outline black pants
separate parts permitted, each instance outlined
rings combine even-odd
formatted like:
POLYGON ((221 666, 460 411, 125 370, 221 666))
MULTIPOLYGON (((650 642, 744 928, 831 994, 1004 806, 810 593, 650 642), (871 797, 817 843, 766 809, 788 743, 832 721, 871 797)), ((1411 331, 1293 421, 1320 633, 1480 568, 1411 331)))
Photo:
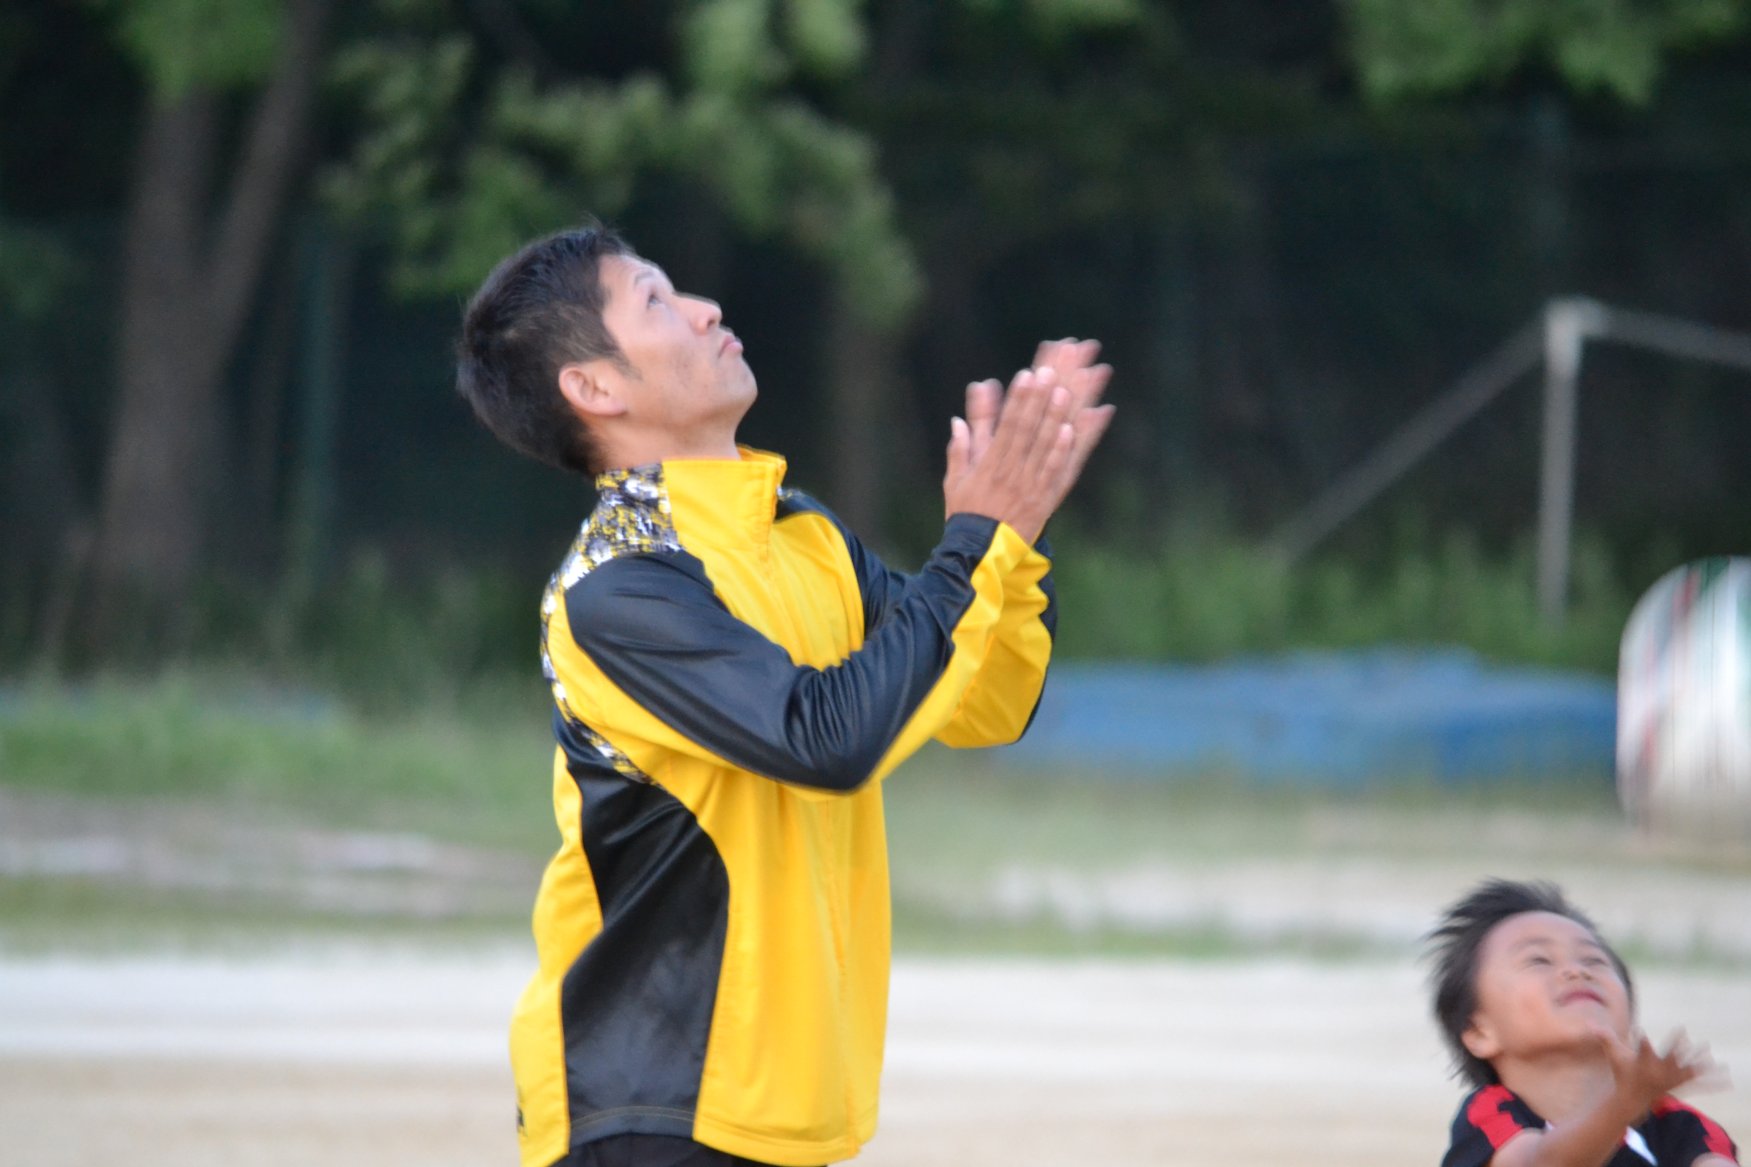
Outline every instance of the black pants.
POLYGON ((667 1136, 629 1134, 598 1139, 574 1150, 558 1167, 766 1167, 766 1165, 705 1146, 687 1139, 667 1136))

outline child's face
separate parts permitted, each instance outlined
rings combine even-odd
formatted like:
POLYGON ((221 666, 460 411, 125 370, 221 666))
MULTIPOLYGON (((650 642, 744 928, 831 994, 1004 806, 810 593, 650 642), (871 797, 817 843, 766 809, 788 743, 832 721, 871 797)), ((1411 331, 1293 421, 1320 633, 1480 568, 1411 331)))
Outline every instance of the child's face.
POLYGON ((1583 1052, 1598 1048, 1597 1030, 1602 1027, 1626 1039, 1632 1026, 1629 993, 1608 953, 1589 929, 1559 914, 1528 911, 1501 921, 1485 937, 1479 949, 1476 978, 1477 1008, 1463 1041, 1472 1054, 1488 1062, 1501 1057, 1526 1058, 1548 1053, 1583 1052))

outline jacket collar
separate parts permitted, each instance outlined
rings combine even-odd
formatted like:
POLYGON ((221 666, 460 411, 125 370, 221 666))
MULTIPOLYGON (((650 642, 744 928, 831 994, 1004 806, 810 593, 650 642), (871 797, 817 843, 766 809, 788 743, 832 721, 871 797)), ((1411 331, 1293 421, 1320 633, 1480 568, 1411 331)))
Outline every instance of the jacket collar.
POLYGON ((766 542, 775 516, 778 495, 788 463, 779 455, 741 445, 739 459, 672 459, 653 465, 606 472, 596 478, 597 491, 615 487, 632 477, 655 486, 655 506, 668 511, 682 540, 718 543, 766 542))

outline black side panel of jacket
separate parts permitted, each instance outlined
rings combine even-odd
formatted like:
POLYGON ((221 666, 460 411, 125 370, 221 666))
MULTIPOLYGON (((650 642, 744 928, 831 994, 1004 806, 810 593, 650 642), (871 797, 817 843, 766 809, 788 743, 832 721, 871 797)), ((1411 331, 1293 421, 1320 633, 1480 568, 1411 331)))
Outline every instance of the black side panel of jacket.
POLYGON ((672 728, 740 768, 785 782, 847 792, 864 783, 940 677, 953 653, 953 630, 975 598, 970 579, 995 534, 996 523, 976 516, 955 516, 929 560, 863 647, 838 665, 823 669, 795 666, 786 650, 732 616, 715 593, 700 561, 685 552, 626 556, 603 564, 566 594, 569 623, 576 644, 618 688, 672 728))
POLYGON ((691 1137, 726 934, 729 888, 723 860, 690 811, 661 788, 624 777, 605 764, 580 764, 589 747, 578 750, 562 718, 555 721, 582 795, 582 843, 593 874, 603 917, 603 931, 584 949, 563 980, 561 1000, 573 1145, 628 1130, 691 1137))
MULTIPOLYGON (((872 633, 902 601, 917 577, 893 570, 867 549, 834 513, 807 495, 793 493, 779 508, 779 519, 793 513, 810 512, 818 513, 834 524, 849 551, 864 603, 866 637, 872 633)), ((1058 616, 1053 572, 1048 571, 1038 584, 1048 603, 1039 617, 1049 635, 1055 638, 1058 616)), ((1035 549, 1049 561, 1053 558, 1049 542, 1043 534, 1035 543, 1035 549)), ((1024 734, 1038 712, 1038 701, 1029 712, 1024 734)))
MULTIPOLYGON (((864 602, 866 636, 873 632, 904 599, 908 590, 918 577, 891 569, 878 557, 869 551, 832 511, 809 496, 794 491, 780 505, 778 515, 780 520, 792 514, 808 512, 819 514, 832 523, 838 531, 850 555, 864 602)), ((1058 615, 1053 574, 1049 570, 1039 585, 1047 600, 1047 606, 1040 617, 1048 632, 1055 635, 1058 615)), ((1048 560, 1053 559, 1049 541, 1042 535, 1035 543, 1035 549, 1048 560)))

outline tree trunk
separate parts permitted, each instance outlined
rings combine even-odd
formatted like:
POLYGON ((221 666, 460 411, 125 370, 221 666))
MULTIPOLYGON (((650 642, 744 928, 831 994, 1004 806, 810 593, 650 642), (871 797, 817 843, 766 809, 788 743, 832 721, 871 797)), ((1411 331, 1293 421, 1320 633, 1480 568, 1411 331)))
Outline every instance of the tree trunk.
POLYGON ((190 94, 173 105, 152 110, 140 147, 124 252, 122 321, 116 407, 105 470, 94 569, 97 590, 93 649, 103 650, 160 638, 148 631, 170 613, 151 611, 155 600, 179 600, 188 584, 197 544, 198 462, 218 377, 212 372, 214 339, 203 326, 205 289, 200 283, 198 198, 210 169, 215 135, 215 104, 207 94, 190 94))
POLYGON ((834 298, 830 328, 829 373, 831 392, 832 507, 862 540, 879 549, 886 534, 883 495, 891 438, 887 402, 893 393, 895 356, 892 342, 863 322, 841 294, 834 298))
POLYGON ((128 216, 122 280, 122 324, 114 411, 92 565, 94 595, 85 637, 88 650, 101 657, 155 657, 180 643, 186 630, 186 608, 210 518, 211 469, 227 429, 221 419, 223 381, 255 295, 291 190, 300 175, 331 0, 298 0, 289 5, 280 59, 249 118, 228 189, 216 207, 209 196, 221 148, 216 95, 198 88, 150 108, 141 140, 128 216))

